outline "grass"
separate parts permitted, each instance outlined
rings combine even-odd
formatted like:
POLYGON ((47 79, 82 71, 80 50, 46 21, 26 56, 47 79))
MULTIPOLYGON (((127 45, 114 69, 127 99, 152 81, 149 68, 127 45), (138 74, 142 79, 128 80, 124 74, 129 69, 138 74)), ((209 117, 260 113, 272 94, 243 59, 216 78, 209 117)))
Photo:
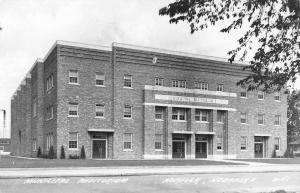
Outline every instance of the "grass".
POLYGON ((274 164, 300 164, 300 158, 276 158, 268 159, 264 158, 266 159, 235 159, 238 161, 255 162, 267 163, 274 164))
POLYGON ((63 167, 115 167, 138 166, 187 166, 210 165, 241 165, 239 164, 231 163, 219 161, 201 160, 88 160, 90 159, 85 160, 63 159, 64 160, 56 159, 32 159, 18 158, 6 156, 1 158, 0 163, 0 168, 40 168, 63 167))

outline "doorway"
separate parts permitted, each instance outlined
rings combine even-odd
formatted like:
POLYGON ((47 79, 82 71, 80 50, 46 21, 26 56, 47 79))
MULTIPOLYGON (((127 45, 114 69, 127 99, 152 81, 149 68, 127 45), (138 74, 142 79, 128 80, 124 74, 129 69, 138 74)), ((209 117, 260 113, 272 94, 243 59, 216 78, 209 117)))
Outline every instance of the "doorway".
POLYGON ((93 140, 93 144, 92 157, 94 159, 106 159, 107 147, 106 140, 93 140))
POLYGON ((263 158, 264 153, 263 150, 263 143, 255 143, 254 145, 254 149, 255 153, 254 151, 255 155, 255 158, 263 158))
POLYGON ((174 158, 177 159, 175 158, 184 159, 185 157, 185 141, 181 140, 179 142, 179 140, 177 141, 173 141, 172 148, 172 158, 174 158))
POLYGON ((195 145, 195 154, 196 158, 207 158, 207 142, 196 142, 195 145))

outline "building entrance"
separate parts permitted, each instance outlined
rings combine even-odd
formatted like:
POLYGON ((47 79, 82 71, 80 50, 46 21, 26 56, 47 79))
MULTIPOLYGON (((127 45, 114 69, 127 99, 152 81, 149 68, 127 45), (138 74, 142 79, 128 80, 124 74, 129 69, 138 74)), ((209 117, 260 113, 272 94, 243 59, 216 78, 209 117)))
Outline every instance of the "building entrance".
POLYGON ((106 140, 93 140, 93 159, 106 159, 106 140))
POLYGON ((196 150, 195 154, 196 158, 207 158, 207 142, 196 142, 195 145, 195 152, 196 150))
POLYGON ((256 143, 254 144, 255 158, 263 158, 263 143, 256 143))
POLYGON ((172 158, 181 158, 181 159, 185 158, 185 141, 175 140, 177 141, 173 141, 172 148, 172 158))

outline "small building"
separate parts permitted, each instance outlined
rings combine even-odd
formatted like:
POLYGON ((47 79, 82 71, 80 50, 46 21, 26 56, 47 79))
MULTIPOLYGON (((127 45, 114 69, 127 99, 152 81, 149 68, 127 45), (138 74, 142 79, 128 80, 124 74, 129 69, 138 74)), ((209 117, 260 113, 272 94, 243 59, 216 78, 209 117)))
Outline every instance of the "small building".
POLYGON ((10 148, 11 140, 10 138, 0 138, 0 155, 3 154, 9 154, 11 150, 10 148))

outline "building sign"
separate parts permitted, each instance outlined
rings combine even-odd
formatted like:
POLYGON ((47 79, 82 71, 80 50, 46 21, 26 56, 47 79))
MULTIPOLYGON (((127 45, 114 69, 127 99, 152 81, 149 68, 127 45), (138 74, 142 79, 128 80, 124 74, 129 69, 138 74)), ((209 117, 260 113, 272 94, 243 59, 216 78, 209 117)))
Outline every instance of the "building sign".
POLYGON ((185 102, 202 103, 208 103, 219 104, 228 105, 228 100, 220 99, 205 98, 191 97, 179 96, 169 95, 165 95, 155 94, 155 99, 160 100, 165 100, 181 102, 185 102))

